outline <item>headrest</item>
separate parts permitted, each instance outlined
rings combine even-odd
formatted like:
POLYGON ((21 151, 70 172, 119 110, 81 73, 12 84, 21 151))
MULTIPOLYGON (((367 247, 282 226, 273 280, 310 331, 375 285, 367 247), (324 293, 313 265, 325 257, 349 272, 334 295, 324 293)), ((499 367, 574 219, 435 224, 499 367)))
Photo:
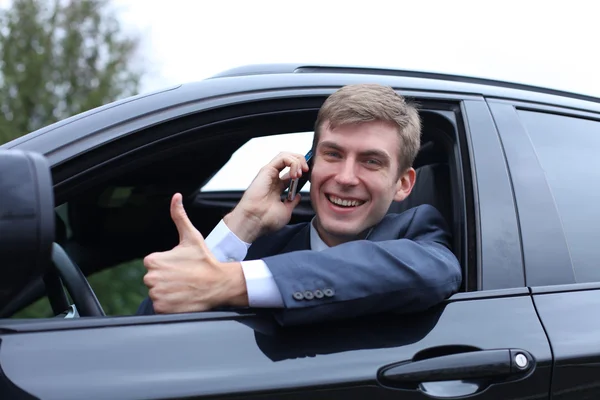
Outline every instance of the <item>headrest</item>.
POLYGON ((441 163, 435 164, 425 165, 416 169, 416 181, 411 193, 406 199, 401 202, 393 202, 389 208, 388 213, 401 213, 409 209, 420 205, 427 204, 434 206, 445 218, 447 223, 451 225, 452 217, 452 206, 451 189, 449 168, 447 164, 441 163))

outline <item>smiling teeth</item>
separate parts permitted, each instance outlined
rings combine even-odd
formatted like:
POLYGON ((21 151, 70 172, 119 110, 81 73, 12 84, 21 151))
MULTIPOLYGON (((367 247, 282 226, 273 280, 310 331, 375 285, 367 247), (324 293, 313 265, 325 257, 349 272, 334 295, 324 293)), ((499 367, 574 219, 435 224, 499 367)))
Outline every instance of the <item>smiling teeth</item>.
POLYGON ((329 196, 329 200, 333 203, 340 206, 349 207, 357 206, 363 204, 364 202, 356 200, 344 200, 340 198, 338 198, 334 196, 329 196))

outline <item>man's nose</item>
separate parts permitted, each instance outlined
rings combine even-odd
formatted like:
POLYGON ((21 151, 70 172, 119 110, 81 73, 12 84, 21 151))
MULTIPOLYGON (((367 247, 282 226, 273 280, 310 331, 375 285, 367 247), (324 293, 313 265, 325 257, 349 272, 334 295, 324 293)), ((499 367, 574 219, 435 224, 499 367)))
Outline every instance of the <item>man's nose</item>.
POLYGON ((345 185, 350 186, 358 184, 358 178, 355 169, 355 163, 351 160, 348 159, 340 165, 340 169, 336 175, 336 181, 341 185, 345 185))

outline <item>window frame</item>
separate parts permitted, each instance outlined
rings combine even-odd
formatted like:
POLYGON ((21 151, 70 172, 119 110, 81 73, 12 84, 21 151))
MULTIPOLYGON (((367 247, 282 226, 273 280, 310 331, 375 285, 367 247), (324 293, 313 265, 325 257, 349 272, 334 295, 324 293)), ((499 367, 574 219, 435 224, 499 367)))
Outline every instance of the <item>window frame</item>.
POLYGON ((471 166, 470 176, 466 176, 465 184, 472 185, 474 217, 474 228, 469 231, 476 234, 471 243, 477 247, 476 258, 469 264, 477 268, 477 281, 468 283, 479 291, 508 289, 525 287, 525 283, 520 234, 516 208, 505 156, 494 120, 487 103, 482 99, 465 99, 461 105, 461 113, 463 117, 460 128, 465 131, 468 150, 464 152, 464 156, 468 156, 470 160, 462 162, 471 166))
MULTIPOLYGON (((463 186, 465 163, 469 159, 469 155, 461 152, 462 151, 468 152, 468 144, 463 142, 463 138, 465 134, 463 126, 464 122, 460 120, 461 118, 459 105, 463 99, 459 97, 450 99, 444 96, 440 99, 434 94, 428 93, 426 97, 421 93, 416 96, 421 101, 427 103, 431 102, 437 106, 441 112, 446 112, 453 113, 458 121, 453 121, 454 127, 458 136, 456 146, 462 146, 461 150, 457 147, 454 150, 454 156, 455 160, 459 165, 454 167, 458 169, 456 176, 462 181, 458 185, 463 186)), ((69 177, 67 171, 72 168, 73 163, 78 163, 77 158, 73 159, 68 162, 58 165, 61 178, 59 185, 61 190, 57 197, 57 205, 62 203, 63 198, 69 195, 74 187, 80 186, 85 179, 88 172, 95 170, 98 166, 91 166, 89 154, 86 153, 86 159, 85 164, 87 168, 69 177)), ((160 138, 158 140, 154 137, 142 146, 135 149, 136 154, 140 148, 157 144, 161 147, 161 142, 168 137, 170 142, 172 140, 176 145, 169 145, 170 148, 174 148, 184 146, 189 137, 193 136, 190 129, 174 134, 170 134, 160 138)), ((116 160, 122 157, 120 155, 109 159, 104 159, 101 163, 103 167, 113 163, 119 164, 122 162, 116 160)), ((459 204, 459 208, 467 207, 464 202, 467 195, 468 189, 460 187, 461 204, 459 204)), ((475 243, 468 244, 469 238, 465 235, 463 244, 464 248, 475 247, 475 243)), ((459 211, 464 219, 473 212, 464 209, 459 211)), ((118 146, 120 142, 129 140, 128 136, 110 145, 118 146)), ((301 97, 288 100, 304 104, 301 97)), ((299 109, 289 109, 286 111, 296 111, 309 109, 305 107, 299 107, 299 109)), ((471 292, 480 290, 480 286, 468 288, 471 292)), ((99 148, 92 151, 92 153, 102 153, 102 149, 99 148)), ((243 106, 246 113, 250 104, 251 107, 252 102, 243 106)), ((265 100, 257 100, 256 103, 261 103, 265 100)), ((471 229, 464 226, 465 231, 471 229)), ((474 231, 470 235, 478 235, 474 231)), ((144 135, 135 135, 138 137, 144 137, 144 135)), ((276 110, 276 112, 283 112, 283 110, 276 110)), ((169 121, 170 124, 178 121, 169 121)), ((103 176, 103 171, 98 173, 103 176)), ((199 111, 200 115, 205 111, 199 111)), ((86 184, 91 183, 87 179, 86 184)), ((476 226, 473 229, 479 230, 476 226)), ((244 113, 244 118, 248 115, 244 113)), ((469 262, 465 258, 464 262, 469 262)), ((477 271, 482 271, 479 267, 477 271)), ((198 124, 195 129, 199 128, 198 124)), ((474 252, 478 252, 477 248, 474 252)), ((405 94, 409 96, 412 94, 405 94)), ((147 154, 145 150, 143 153, 147 154)))

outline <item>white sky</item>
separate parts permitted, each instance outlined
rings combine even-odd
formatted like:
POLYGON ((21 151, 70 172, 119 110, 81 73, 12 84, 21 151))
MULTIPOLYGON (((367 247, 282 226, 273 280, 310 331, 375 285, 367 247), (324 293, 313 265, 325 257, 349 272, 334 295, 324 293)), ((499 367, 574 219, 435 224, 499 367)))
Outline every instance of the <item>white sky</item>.
MULTIPOLYGON (((125 30, 141 35, 140 61, 147 73, 142 83, 141 93, 173 85, 203 79, 223 70, 247 64, 289 62, 362 65, 445 72, 514 81, 600 96, 599 16, 600 4, 595 0, 425 0, 379 0, 357 1, 310 0, 296 1, 273 0, 112 0, 121 16, 125 30)), ((246 188, 258 169, 281 150, 304 153, 310 148, 311 133, 284 138, 270 138, 268 142, 254 140, 235 154, 231 161, 205 189, 246 188)), ((0 0, 0 6, 7 6, 11 0, 0 0)))
POLYGON ((149 76, 143 82, 142 93, 177 83, 199 80, 226 69, 252 63, 292 62, 356 64, 468 74, 552 87, 600 96, 600 59, 598 53, 600 4, 592 0, 555 1, 551 0, 507 0, 497 1, 439 0, 435 1, 375 0, 356 2, 354 7, 347 1, 280 1, 122 0, 115 0, 127 28, 141 33, 143 38, 142 57, 149 76))
MULTIPOLYGON (((600 96, 600 71, 598 18, 600 7, 595 1, 515 0, 490 1, 482 0, 382 0, 359 1, 353 7, 349 1, 307 0, 299 1, 269 0, 213 1, 191 0, 114 0, 121 13, 126 29, 142 34, 141 57, 148 74, 143 83, 142 92, 151 91, 175 84, 203 79, 226 69, 247 64, 285 62, 351 64, 425 70, 487 77, 556 88, 600 96)), ((285 139, 271 137, 269 143, 254 141, 242 148, 204 190, 245 189, 259 169, 280 151, 287 150, 303 153, 310 149, 310 134, 285 139)))

